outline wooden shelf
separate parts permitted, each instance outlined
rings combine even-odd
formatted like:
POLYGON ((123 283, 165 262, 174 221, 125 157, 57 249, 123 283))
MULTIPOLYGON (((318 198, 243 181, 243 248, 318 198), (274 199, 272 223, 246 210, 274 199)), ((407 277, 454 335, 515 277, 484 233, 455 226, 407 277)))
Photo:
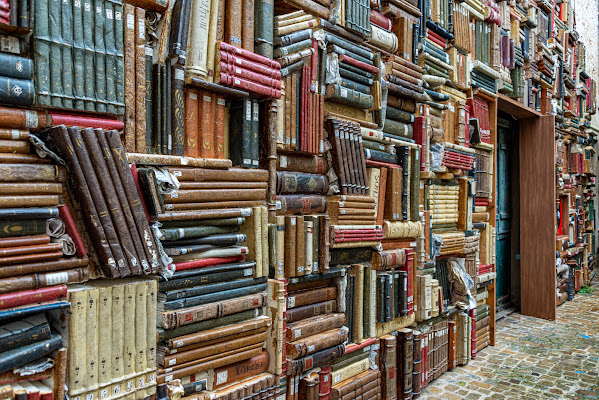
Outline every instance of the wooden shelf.
POLYGON ((32 30, 28 27, 17 26, 2 24, 0 22, 0 33, 8 34, 13 35, 24 36, 28 35, 31 31, 32 30))

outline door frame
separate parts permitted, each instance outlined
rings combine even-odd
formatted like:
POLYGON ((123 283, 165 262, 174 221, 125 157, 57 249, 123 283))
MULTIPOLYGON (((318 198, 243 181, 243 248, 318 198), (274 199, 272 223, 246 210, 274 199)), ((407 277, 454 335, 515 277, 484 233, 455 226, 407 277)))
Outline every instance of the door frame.
MULTIPOLYGON (((555 205, 556 188, 555 183, 555 116, 544 115, 504 95, 498 94, 496 107, 492 116, 495 127, 497 120, 497 108, 519 119, 519 142, 520 218, 520 294, 522 314, 545 319, 556 320, 556 306, 555 240, 556 242, 555 223, 556 214, 555 205)), ((496 177, 497 151, 494 151, 494 171, 496 177)), ((497 143, 497 128, 494 133, 494 143, 497 143)), ((495 209, 491 217, 495 224, 495 209)))

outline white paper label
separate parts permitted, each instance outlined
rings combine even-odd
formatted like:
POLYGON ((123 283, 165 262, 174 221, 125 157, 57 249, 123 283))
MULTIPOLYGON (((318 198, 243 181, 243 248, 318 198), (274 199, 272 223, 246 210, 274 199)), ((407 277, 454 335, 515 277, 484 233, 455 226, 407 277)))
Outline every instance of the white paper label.
POLYGON ((173 359, 169 360, 169 366, 175 365, 176 363, 176 359, 173 359))
POLYGON ((46 275, 46 280, 47 286, 58 285, 58 284, 67 283, 68 281, 68 273, 66 272, 58 272, 56 273, 51 273, 46 275))
POLYGON ((211 96, 208 96, 204 95, 203 97, 203 101, 206 102, 211 102, 211 96))
POLYGON ((308 348, 308 352, 314 352, 315 348, 315 345, 309 345, 308 348))
MULTIPOLYGON (((189 92, 189 98, 193 100, 197 100, 197 95, 195 93, 189 92)), ((176 172, 179 172, 179 176, 180 174, 180 172, 178 171, 176 172)))
POLYGON ((250 276, 254 274, 254 272, 252 268, 249 268, 244 270, 244 276, 250 276))
POLYGON ((26 123, 25 121, 26 128, 37 128, 38 126, 38 115, 36 111, 28 110, 26 110, 26 115, 25 113, 26 119, 26 123))
POLYGON ((348 96, 348 92, 346 88, 341 88, 340 92, 340 96, 346 98, 348 96))
POLYGON ((293 308, 295 305, 295 298, 296 297, 292 296, 288 298, 288 308, 293 308))
POLYGON ((121 12, 117 11, 115 11, 115 20, 120 21, 122 19, 121 16, 121 12))
POLYGON ((291 218, 291 225, 294 226, 296 225, 296 220, 295 218, 291 218))
MULTIPOLYGON (((106 19, 112 20, 113 18, 113 10, 110 9, 106 9, 106 19)), ((147 55, 147 50, 146 53, 147 55)))
POLYGON ((294 338, 297 338, 301 336, 301 329, 295 329, 293 335, 294 333, 294 338))
POLYGON ((217 373, 217 385, 219 385, 227 382, 228 377, 228 373, 226 370, 217 373))
POLYGON ((140 18, 138 21, 139 32, 138 33, 140 39, 145 39, 145 20, 144 18, 140 18))
POLYGON ((127 21, 126 19, 127 28, 133 30, 134 28, 134 15, 130 14, 128 15, 127 16, 127 21))
POLYGON ((87 12, 91 11, 91 7, 90 3, 84 3, 84 10, 87 12))
POLYGON ((146 46, 145 49, 145 55, 148 56, 152 57, 153 55, 153 48, 149 46, 146 46))
POLYGON ((96 13, 98 14, 102 14, 102 8, 100 6, 96 6, 96 13))
POLYGON ((218 98, 217 101, 217 105, 222 106, 223 106, 227 103, 225 103, 225 99, 223 98, 218 98))
POLYGON ((287 157, 285 155, 281 155, 279 158, 280 166, 282 168, 286 168, 287 166, 287 157))

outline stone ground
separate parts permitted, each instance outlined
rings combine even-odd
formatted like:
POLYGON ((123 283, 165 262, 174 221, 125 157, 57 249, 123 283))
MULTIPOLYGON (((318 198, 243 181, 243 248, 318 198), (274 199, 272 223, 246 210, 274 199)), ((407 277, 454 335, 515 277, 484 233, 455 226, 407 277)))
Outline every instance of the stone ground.
POLYGON ((497 323, 496 338, 496 345, 485 348, 469 364, 447 372, 424 388, 418 399, 447 399, 451 400, 470 399, 524 400, 567 399, 599 399, 599 279, 596 278, 592 286, 595 290, 590 294, 577 294, 574 300, 559 306, 556 321, 547 321, 517 314, 512 314, 497 323))

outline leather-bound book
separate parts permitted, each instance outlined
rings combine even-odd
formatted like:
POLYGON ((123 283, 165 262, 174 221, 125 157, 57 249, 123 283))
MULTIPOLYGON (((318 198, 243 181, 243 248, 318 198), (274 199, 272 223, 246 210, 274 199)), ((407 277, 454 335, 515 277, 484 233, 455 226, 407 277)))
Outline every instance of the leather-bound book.
POLYGON ((226 140, 225 133, 225 123, 226 107, 225 98, 219 95, 214 95, 212 100, 214 109, 214 141, 213 145, 214 149, 214 158, 221 159, 225 159, 225 144, 226 140))
POLYGON ((330 228, 329 230, 330 223, 330 219, 328 215, 318 216, 318 228, 320 232, 318 236, 319 240, 319 246, 318 244, 319 254, 319 272, 328 272, 330 268, 330 228))
POLYGON ((284 265, 285 277, 288 278, 296 276, 296 242, 295 238, 297 234, 296 233, 298 229, 297 224, 297 217, 293 216, 285 216, 285 240, 284 265))
POLYGON ((325 211, 326 205, 326 197, 321 195, 276 195, 276 201, 281 203, 281 207, 279 211, 280 214, 300 214, 298 213, 306 214, 321 213, 325 211))
POLYGON ((281 98, 281 90, 272 88, 262 84, 255 82, 251 80, 235 76, 225 72, 221 69, 219 76, 218 82, 222 84, 230 86, 251 92, 258 95, 263 96, 275 98, 281 98))
POLYGON ((256 53, 269 58, 273 58, 273 26, 274 4, 273 0, 257 0, 255 3, 255 14, 254 45, 256 53))
POLYGON ((171 25, 168 48, 168 58, 175 59, 175 63, 181 66, 186 65, 186 57, 189 26, 191 9, 191 0, 175 0, 175 4, 173 10, 171 20, 171 25))
POLYGON ((422 376, 421 372, 422 366, 422 332, 414 330, 413 333, 413 370, 412 389, 413 397, 416 397, 420 394, 422 385, 421 384, 421 380, 422 376))
POLYGON ((47 319, 43 314, 33 315, 19 321, 10 323, 0 327, 0 343, 4 351, 8 351, 20 347, 26 346, 33 343, 50 339, 51 334, 47 319))
POLYGON ((208 387, 211 387, 211 390, 215 390, 222 387, 230 384, 267 371, 269 358, 268 353, 265 351, 258 356, 223 367, 209 371, 208 382, 208 387))
POLYGON ((233 314, 239 312, 260 307, 264 304, 265 296, 261 293, 242 297, 237 299, 226 300, 214 303, 192 307, 178 311, 162 312, 159 316, 162 326, 166 329, 170 329, 189 324, 202 321, 220 316, 233 314))
POLYGON ((397 220, 401 219, 402 211, 401 195, 402 191, 403 169, 400 167, 396 168, 389 168, 387 174, 387 182, 384 214, 385 220, 397 220))
POLYGON ((185 156, 185 124, 184 83, 184 69, 182 66, 174 65, 171 67, 167 67, 171 73, 171 84, 170 88, 172 111, 172 125, 171 129, 172 139, 172 154, 178 156, 185 156))
POLYGON ((241 31, 242 45, 243 49, 254 52, 254 33, 255 29, 254 22, 255 4, 254 0, 242 0, 242 21, 241 31))
POLYGON ((328 180, 325 175, 310 174, 294 172, 276 172, 277 182, 277 194, 326 194, 328 191, 328 180))
POLYGON ((333 314, 329 314, 311 317, 294 323, 289 323, 287 326, 286 337, 288 342, 298 341, 311 336, 316 335, 325 331, 335 329, 343 326, 345 322, 345 314, 335 313, 333 314))
MULTIPOLYGON (((242 67, 227 63, 220 62, 216 68, 216 81, 220 82, 221 73, 237 78, 241 78, 251 82, 253 82, 276 89, 281 89, 281 83, 280 78, 272 77, 272 72, 267 75, 242 67)), ((224 82, 222 83, 228 84, 228 82, 224 82)))
POLYGON ((252 120, 252 114, 251 110, 252 106, 250 99, 243 99, 233 103, 230 108, 230 150, 231 158, 234 164, 239 166, 252 168, 251 155, 251 142, 252 120))
POLYGON ((214 120, 214 108, 213 99, 210 93, 205 91, 199 92, 198 103, 198 114, 201 115, 201 120, 200 124, 201 128, 198 132, 198 136, 199 156, 205 158, 215 158, 214 127, 215 129, 214 120))
POLYGON ((323 302, 297 308, 291 309, 287 311, 287 322, 290 323, 323 314, 331 314, 337 311, 337 300, 331 300, 329 301, 323 302))
POLYGON ((287 301, 288 303, 288 309, 302 306, 330 300, 337 298, 337 291, 336 287, 326 287, 312 290, 308 290, 290 294, 289 293, 287 301))
POLYGON ((396 352, 396 337, 392 335, 387 335, 382 337, 381 338, 381 371, 382 375, 381 384, 381 391, 385 400, 390 400, 397 399, 397 378, 396 369, 397 365, 396 352))
POLYGON ((33 361, 37 359, 51 354, 55 351, 62 347, 62 343, 60 335, 54 332, 49 339, 8 351, 3 353, 2 361, 0 361, 0 373, 2 373, 33 361))
POLYGON ((56 300, 66 297, 66 285, 61 285, 52 287, 7 294, 0 296, 0 309, 11 308, 35 303, 39 303, 56 300))
POLYGON ((185 128, 185 155, 189 157, 199 157, 199 153, 198 138, 200 130, 199 129, 199 118, 200 116, 198 104, 202 94, 197 90, 192 88, 187 88, 185 91, 186 94, 185 99, 185 117, 186 121, 185 128))
POLYGON ((298 390, 298 396, 300 399, 311 400, 319 400, 319 373, 312 373, 300 379, 298 390))
POLYGON ((4 294, 19 291, 43 288, 57 284, 80 283, 89 280, 89 269, 85 267, 81 268, 71 269, 66 271, 41 273, 10 278, 0 279, 0 294, 4 294))
POLYGON ((287 365, 287 373, 295 374, 299 374, 310 369, 330 364, 334 360, 343 356, 345 348, 344 344, 341 344, 315 353, 307 357, 296 360, 288 360, 287 365))
POLYGON ((413 337, 412 330, 405 328, 398 331, 398 362, 398 397, 405 399, 412 399, 412 383, 413 361, 413 337))
POLYGON ((339 329, 330 330, 293 342, 288 342, 286 347, 287 349, 287 356, 291 359, 298 359, 323 350, 333 346, 339 345, 343 343, 347 340, 347 330, 341 328, 339 329))
POLYGON ((296 216, 297 224, 296 228, 295 249, 295 254, 296 258, 295 265, 295 276, 302 276, 306 274, 305 269, 305 250, 306 246, 305 239, 305 216, 296 216))
POLYGON ((236 47, 242 47, 243 43, 243 0, 234 0, 227 4, 226 11, 226 21, 229 21, 225 25, 225 41, 229 44, 236 47), (238 23, 233 23, 234 20, 238 23))

